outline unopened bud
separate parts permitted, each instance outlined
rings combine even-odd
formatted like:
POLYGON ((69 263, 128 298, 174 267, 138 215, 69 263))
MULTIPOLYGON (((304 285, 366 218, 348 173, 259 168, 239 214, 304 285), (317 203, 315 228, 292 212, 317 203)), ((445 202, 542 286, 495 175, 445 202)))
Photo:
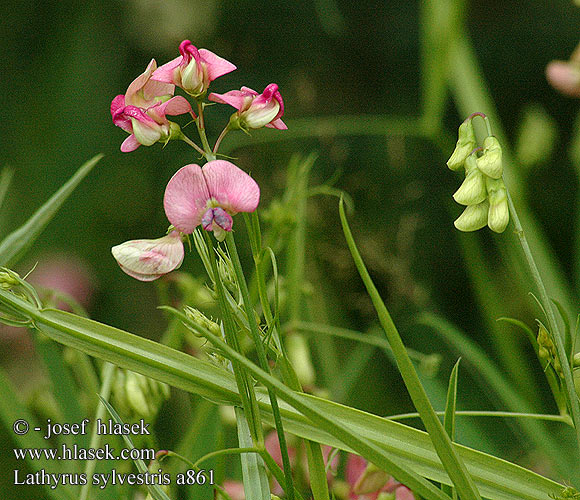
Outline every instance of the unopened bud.
POLYGON ((5 290, 10 290, 15 287, 21 284, 21 279, 18 273, 6 268, 1 268, 0 273, 0 289, 5 290))
POLYGON ((463 122, 459 127, 458 138, 455 149, 447 162, 448 168, 455 171, 460 169, 469 155, 477 146, 475 134, 471 119, 463 122))
POLYGON ((113 389, 116 402, 121 412, 125 414, 131 418, 136 417, 140 417, 151 420, 155 418, 161 405, 170 395, 169 387, 165 384, 149 378, 140 374, 126 370, 118 370, 116 376, 115 383, 113 389))
POLYGON ((457 203, 468 206, 477 204, 482 202, 486 199, 487 195, 484 176, 476 166, 476 159, 474 155, 469 155, 465 161, 466 173, 466 178, 453 196, 453 197, 457 203))
POLYGON ((502 156, 502 149, 496 137, 492 136, 487 136, 483 143, 483 155, 476 159, 477 166, 481 172, 494 179, 497 179, 501 177, 503 173, 502 156))
POLYGON ((221 331, 220 327, 217 323, 212 320, 208 319, 202 312, 197 309, 190 307, 186 307, 184 311, 187 317, 195 323, 208 330, 215 335, 221 335, 221 331))
POLYGON ((488 178, 486 182, 489 202, 488 225, 494 232, 500 233, 504 231, 509 221, 509 208, 507 198, 507 193, 502 179, 496 179, 488 178))
POLYGON ((315 381, 315 373, 313 367, 309 348, 305 338, 299 334, 292 334, 287 337, 286 344, 289 358, 294 367, 300 383, 304 386, 312 386, 315 381))
POLYGON ((466 232, 474 231, 480 229, 486 225, 488 220, 489 202, 486 200, 476 205, 468 206, 460 216, 455 220, 454 225, 458 230, 466 232))

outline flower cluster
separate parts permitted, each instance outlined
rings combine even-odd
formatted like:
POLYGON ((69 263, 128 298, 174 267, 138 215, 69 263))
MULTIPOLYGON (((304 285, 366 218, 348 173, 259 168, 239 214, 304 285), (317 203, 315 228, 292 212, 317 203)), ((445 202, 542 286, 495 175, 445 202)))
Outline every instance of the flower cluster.
POLYGON ((464 121, 459 128, 459 135, 455 150, 447 163, 448 167, 452 170, 457 171, 464 168, 465 172, 465 179, 453 196, 456 202, 467 207, 454 223, 455 227, 462 231, 474 231, 488 225, 491 230, 500 233, 504 231, 509 221, 509 210, 507 198, 507 193, 503 180, 502 150, 498 140, 491 134, 487 136, 483 142, 483 147, 478 147, 472 121, 476 113, 464 121))
POLYGON ((158 142, 165 144, 171 140, 182 140, 191 146, 207 160, 206 165, 189 164, 177 171, 167 185, 164 198, 165 213, 171 225, 166 236, 156 239, 134 240, 112 247, 112 253, 124 272, 140 281, 152 281, 180 266, 184 257, 183 235, 191 234, 200 224, 205 231, 212 231, 217 240, 222 241, 232 229, 234 215, 239 212, 254 212, 261 196, 259 186, 249 175, 229 161, 217 160, 217 150, 222 140, 230 131, 241 130, 247 133, 252 129, 267 127, 282 130, 287 128, 281 118, 284 112, 283 100, 276 84, 269 84, 261 94, 247 87, 221 94, 210 93, 208 99, 214 102, 230 105, 236 109, 213 147, 209 147, 204 124, 204 100, 212 81, 235 70, 236 66, 206 49, 198 49, 187 39, 179 45, 180 56, 159 67, 153 58, 145 71, 130 84, 125 94, 116 96, 110 105, 113 123, 130 134, 121 145, 121 152, 132 152, 140 146, 150 146, 158 142), (188 113, 196 123, 203 147, 199 146, 184 134, 178 124, 168 120, 167 116, 174 116, 188 113), (174 95, 177 86, 195 101, 198 112, 196 116, 187 97, 174 95))

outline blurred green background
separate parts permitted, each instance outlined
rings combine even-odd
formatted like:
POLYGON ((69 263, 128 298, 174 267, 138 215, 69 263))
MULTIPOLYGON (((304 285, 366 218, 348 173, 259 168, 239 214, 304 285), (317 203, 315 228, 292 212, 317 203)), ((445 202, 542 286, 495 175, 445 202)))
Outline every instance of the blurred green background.
MULTIPOLYGON (((514 284, 487 231, 465 239, 454 230, 452 222, 461 211, 450 199, 460 182, 444 165, 449 154, 425 139, 369 133, 371 125, 360 119, 354 134, 316 133, 320 117, 332 117, 339 129, 351 115, 419 117, 421 102, 420 3, 400 0, 378 2, 335 0, 297 1, 233 1, 139 0, 87 2, 4 2, 0 58, 0 91, 4 101, 0 131, 0 165, 15 169, 14 181, 0 215, 2 235, 16 228, 90 157, 102 151, 106 156, 70 198, 17 270, 21 273, 59 253, 81 260, 91 277, 94 294, 89 308, 92 318, 155 339, 166 323, 158 310, 155 285, 136 282, 121 272, 110 254, 110 247, 128 239, 160 237, 168 227, 161 202, 166 183, 178 168, 197 159, 183 143, 141 148, 127 155, 118 149, 126 134, 112 124, 108 105, 155 58, 159 65, 177 56, 178 43, 185 38, 237 64, 238 70, 215 81, 211 90, 221 93, 245 85, 261 91, 270 82, 278 83, 285 103, 288 132, 257 130, 243 148, 232 149, 239 139, 228 135, 222 146, 261 184, 264 208, 283 191, 286 167, 292 154, 317 152, 318 158, 311 174, 314 185, 339 175, 335 185, 353 195, 356 209, 350 220, 370 270, 407 342, 423 352, 442 349, 435 337, 413 323, 419 311, 437 311, 465 330, 493 356, 501 358, 485 330, 487 319, 469 277, 477 263, 466 269, 462 256, 472 241, 485 242, 496 267, 487 269, 494 277, 498 315, 516 316, 533 326, 529 297, 512 297, 514 284), (291 133, 293 123, 300 123, 303 138, 291 133)), ((574 267, 578 174, 570 153, 579 102, 560 95, 545 82, 544 68, 551 59, 567 59, 579 40, 580 10, 570 1, 469 1, 466 14, 467 29, 509 140, 516 146, 525 114, 542 117, 554 139, 546 154, 520 165, 525 181, 524 194, 549 239, 571 284, 576 279, 574 267)), ((315 319, 363 331, 375 322, 375 315, 347 251, 339 224, 336 198, 315 197, 309 211, 308 271, 325 303, 311 312, 315 319)), ((353 389, 343 401, 382 414, 409 410, 408 400, 393 367, 377 351, 367 363, 364 391, 353 389)), ((7 337, 0 342, 4 364, 15 374, 27 373, 31 365, 21 366, 19 344, 25 337, 7 337)), ((232 110, 217 105, 207 111, 209 135, 214 141, 232 110)), ((449 100, 440 127, 452 139, 462 118, 449 100)), ((459 382, 465 409, 486 407, 490 401, 470 393, 468 381, 459 382)), ((491 424, 485 428, 501 453, 515 460, 508 444, 491 424)), ((201 276, 201 267, 192 253, 181 267, 201 276)), ((455 358, 447 355, 442 370, 445 378, 455 358)), ((338 342, 346 359, 351 344, 338 342)), ((542 379, 540 370, 531 370, 537 381, 542 379)))

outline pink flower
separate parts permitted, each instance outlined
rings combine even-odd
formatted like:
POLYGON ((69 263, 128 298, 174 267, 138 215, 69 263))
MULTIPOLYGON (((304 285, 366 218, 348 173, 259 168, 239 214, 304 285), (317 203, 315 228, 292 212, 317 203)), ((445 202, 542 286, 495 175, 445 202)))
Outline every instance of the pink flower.
MULTIPOLYGON (((244 486, 242 482, 238 481, 230 480, 224 480, 223 487, 226 493, 230 496, 231 500, 245 500, 245 495, 244 486)), ((221 494, 219 498, 224 498, 221 494)))
POLYGON ((258 206, 260 194, 260 189, 256 182, 247 174, 230 162, 223 160, 215 160, 209 162, 202 167, 196 164, 186 165, 176 172, 167 185, 164 198, 164 206, 167 217, 176 229, 187 234, 191 233, 200 223, 206 231, 214 231, 215 236, 220 242, 224 239, 227 232, 231 231, 233 222, 232 216, 239 212, 253 212, 258 206))
POLYGON ((184 249, 180 234, 176 231, 172 231, 171 233, 161 238, 145 240, 134 240, 123 243, 112 248, 111 250, 114 257, 123 271, 130 276, 141 281, 152 281, 172 271, 180 266, 184 257, 184 249))
POLYGON ((184 40, 179 47, 180 56, 158 68, 153 74, 152 79, 159 82, 176 85, 194 97, 198 97, 204 94, 207 90, 211 81, 236 69, 236 66, 206 49, 198 49, 188 40, 184 40))
POLYGON ((568 96, 573 97, 580 98, 580 62, 558 61, 551 61, 546 68, 546 76, 549 83, 558 91, 568 96))
POLYGON ((244 130, 260 128, 264 126, 281 130, 287 129, 287 127, 281 119, 284 113, 284 106, 283 101, 276 84, 269 84, 261 94, 247 87, 242 87, 241 90, 233 90, 223 94, 210 93, 209 100, 216 102, 230 105, 239 111, 232 118, 236 117, 235 121, 229 123, 236 123, 238 127, 244 130))
POLYGON ((415 500, 413 493, 405 486, 386 474, 385 472, 370 464, 363 458, 357 455, 349 454, 346 467, 346 479, 350 489, 349 496, 350 500, 376 500, 381 492, 390 493, 395 493, 395 500, 415 500))
POLYGON ((172 97, 175 89, 174 85, 152 80, 151 77, 156 68, 156 60, 151 60, 145 72, 134 80, 129 86, 125 95, 119 95, 114 98, 111 104, 111 113, 114 124, 131 134, 121 145, 121 151, 126 152, 134 151, 141 145, 149 146, 160 140, 168 140, 179 132, 179 127, 167 120, 166 115, 177 115, 192 112, 190 103, 182 96, 172 97))

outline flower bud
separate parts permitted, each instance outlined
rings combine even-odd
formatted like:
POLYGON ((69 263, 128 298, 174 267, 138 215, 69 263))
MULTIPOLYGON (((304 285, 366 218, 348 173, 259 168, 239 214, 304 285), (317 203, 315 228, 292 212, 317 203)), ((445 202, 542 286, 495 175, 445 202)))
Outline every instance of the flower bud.
POLYGON ((507 193, 502 179, 493 179, 488 177, 486 184, 488 195, 489 204, 488 221, 489 228, 495 232, 500 233, 504 231, 509 221, 509 208, 507 200, 507 193))
POLYGON ((129 275, 141 281, 152 281, 180 266, 184 257, 184 249, 179 231, 172 231, 171 233, 161 238, 149 240, 134 240, 126 242, 116 246, 111 249, 113 255, 124 272, 129 275))
POLYGON ((207 318, 202 312, 197 309, 190 307, 186 307, 184 311, 185 311, 185 315, 195 323, 208 330, 215 335, 221 335, 221 330, 219 325, 215 322, 207 318))
POLYGON ((477 146, 476 138, 471 119, 470 119, 463 122, 459 127, 458 138, 455 149, 447 162, 447 166, 452 170, 456 171, 460 169, 469 155, 477 146))
POLYGON ((476 205, 468 206, 460 216, 455 220, 454 225, 458 230, 466 232, 474 231, 480 229, 486 225, 488 220, 489 202, 486 200, 476 205))
POLYGON ((376 500, 396 500, 396 493, 394 492, 380 492, 377 497, 376 500))
POLYGON ((155 418, 161 405, 170 396, 169 386, 140 374, 126 370, 117 371, 113 390, 116 403, 121 411, 123 413, 131 418, 137 417, 151 420, 155 418))
POLYGON ((21 279, 19 275, 15 272, 7 268, 0 268, 0 289, 5 290, 10 290, 15 287, 21 284, 21 279))
POLYGON ((493 136, 487 136, 483 143, 483 155, 476 160, 477 168, 486 175, 492 178, 497 179, 501 177, 503 173, 502 158, 502 150, 498 140, 493 136))
POLYGON ((388 481, 390 477, 388 473, 380 469, 373 464, 369 463, 363 473, 356 482, 353 488, 353 492, 358 495, 363 495, 375 492, 383 487, 388 481))
POLYGON ((484 176, 476 166, 476 159, 475 155, 469 155, 465 161, 466 175, 465 179, 459 188, 455 193, 453 197, 457 203, 468 206, 477 204, 482 202, 486 199, 487 194, 484 176))
POLYGON ((314 385, 315 379, 315 373, 313 367, 309 348, 305 338, 301 334, 296 334, 289 335, 286 340, 286 346, 290 360, 295 369, 297 375, 301 384, 306 387, 314 385))

